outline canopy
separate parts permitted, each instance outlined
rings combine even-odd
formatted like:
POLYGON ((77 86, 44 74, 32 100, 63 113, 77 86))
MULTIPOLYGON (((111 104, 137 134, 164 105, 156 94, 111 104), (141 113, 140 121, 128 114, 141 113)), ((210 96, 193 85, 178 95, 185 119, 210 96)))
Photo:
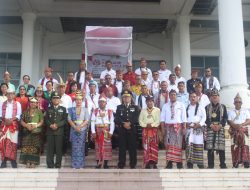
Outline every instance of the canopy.
POLYGON ((92 26, 86 26, 85 35, 85 56, 92 56, 96 54, 105 55, 114 55, 118 56, 131 57, 132 51, 132 27, 112 27, 92 26))

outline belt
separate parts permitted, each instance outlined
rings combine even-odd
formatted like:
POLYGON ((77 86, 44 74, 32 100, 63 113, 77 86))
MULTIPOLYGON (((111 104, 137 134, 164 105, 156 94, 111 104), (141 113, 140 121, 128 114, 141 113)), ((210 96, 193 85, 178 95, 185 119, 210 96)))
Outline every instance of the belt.
POLYGON ((98 128, 108 127, 110 125, 108 124, 96 124, 95 126, 98 128))

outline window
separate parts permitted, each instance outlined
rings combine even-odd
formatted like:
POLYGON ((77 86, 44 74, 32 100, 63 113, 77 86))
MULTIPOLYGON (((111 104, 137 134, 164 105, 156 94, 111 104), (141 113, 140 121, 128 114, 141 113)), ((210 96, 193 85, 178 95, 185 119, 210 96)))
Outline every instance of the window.
POLYGON ((198 70, 199 72, 199 76, 200 78, 204 76, 204 74, 205 68, 210 67, 212 70, 212 75, 218 78, 219 80, 219 58, 218 56, 214 57, 210 56, 209 57, 203 56, 192 56, 191 59, 191 64, 192 70, 198 70))
POLYGON ((250 87, 250 57, 246 57, 246 63, 247 77, 247 81, 249 85, 249 89, 250 87))
POLYGON ((49 60, 49 65, 53 70, 54 75, 53 77, 57 79, 60 83, 58 75, 55 73, 59 73, 65 82, 66 82, 67 74, 69 71, 74 72, 74 73, 78 71, 80 62, 81 61, 77 59, 75 60, 62 60, 56 59, 53 59, 49 60))
POLYGON ((0 81, 2 84, 3 80, 3 76, 6 71, 8 71, 11 75, 12 78, 11 83, 13 83, 16 87, 19 85, 21 70, 21 53, 0 53, 0 81))

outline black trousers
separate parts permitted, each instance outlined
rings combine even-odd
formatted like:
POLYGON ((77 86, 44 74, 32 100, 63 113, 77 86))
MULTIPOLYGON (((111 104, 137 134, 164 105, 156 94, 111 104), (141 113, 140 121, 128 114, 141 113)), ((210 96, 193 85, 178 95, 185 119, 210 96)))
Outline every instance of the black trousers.
POLYGON ((118 131, 119 137, 119 161, 118 166, 119 168, 123 168, 125 166, 126 160, 126 151, 128 148, 129 154, 130 164, 130 168, 135 168, 137 163, 136 140, 137 136, 136 132, 136 128, 131 128, 133 129, 128 130, 123 127, 119 127, 118 131))
MULTIPOLYGON (((207 154, 208 158, 208 168, 214 168, 214 150, 208 150, 207 154)), ((220 150, 218 151, 219 155, 220 165, 221 168, 225 168, 226 167, 225 160, 225 152, 224 150, 220 150)))
POLYGON ((53 168, 55 167, 60 168, 61 166, 63 145, 63 139, 64 139, 63 135, 47 135, 47 155, 46 159, 48 168, 53 168), (54 152, 56 155, 56 162, 54 165, 54 152))

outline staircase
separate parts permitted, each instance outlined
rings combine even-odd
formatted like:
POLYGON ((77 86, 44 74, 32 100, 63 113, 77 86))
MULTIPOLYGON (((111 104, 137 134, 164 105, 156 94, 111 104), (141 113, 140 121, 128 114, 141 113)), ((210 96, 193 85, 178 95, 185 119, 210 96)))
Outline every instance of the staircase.
MULTIPOLYGON (((142 169, 143 157, 143 151, 138 151, 138 160, 137 169, 116 169, 118 158, 118 150, 113 150, 113 159, 109 164, 111 168, 107 170, 101 169, 93 169, 96 164, 94 150, 89 150, 89 156, 86 157, 86 167, 83 169, 72 169, 70 155, 63 156, 62 169, 46 169, 46 156, 42 155, 41 158, 41 163, 36 169, 26 169, 24 165, 19 164, 17 169, 10 168, 10 162, 7 169, 0 169, 0 190, 73 190, 78 190, 82 189, 95 190, 121 189, 122 190, 175 190, 198 190, 202 189, 211 190, 245 190, 250 189, 250 170, 242 168, 242 166, 238 169, 232 169, 230 145, 231 145, 230 140, 226 139, 226 163, 229 169, 219 169, 219 160, 218 156, 215 156, 215 169, 199 169, 195 165, 194 169, 164 169, 166 164, 164 150, 159 151, 159 156, 158 169, 142 169)), ((207 167, 207 151, 204 151, 204 160, 205 168, 207 167)), ((183 152, 183 159, 184 167, 186 167, 185 156, 185 152, 183 152)), ((129 160, 127 154, 127 165, 129 160)))

